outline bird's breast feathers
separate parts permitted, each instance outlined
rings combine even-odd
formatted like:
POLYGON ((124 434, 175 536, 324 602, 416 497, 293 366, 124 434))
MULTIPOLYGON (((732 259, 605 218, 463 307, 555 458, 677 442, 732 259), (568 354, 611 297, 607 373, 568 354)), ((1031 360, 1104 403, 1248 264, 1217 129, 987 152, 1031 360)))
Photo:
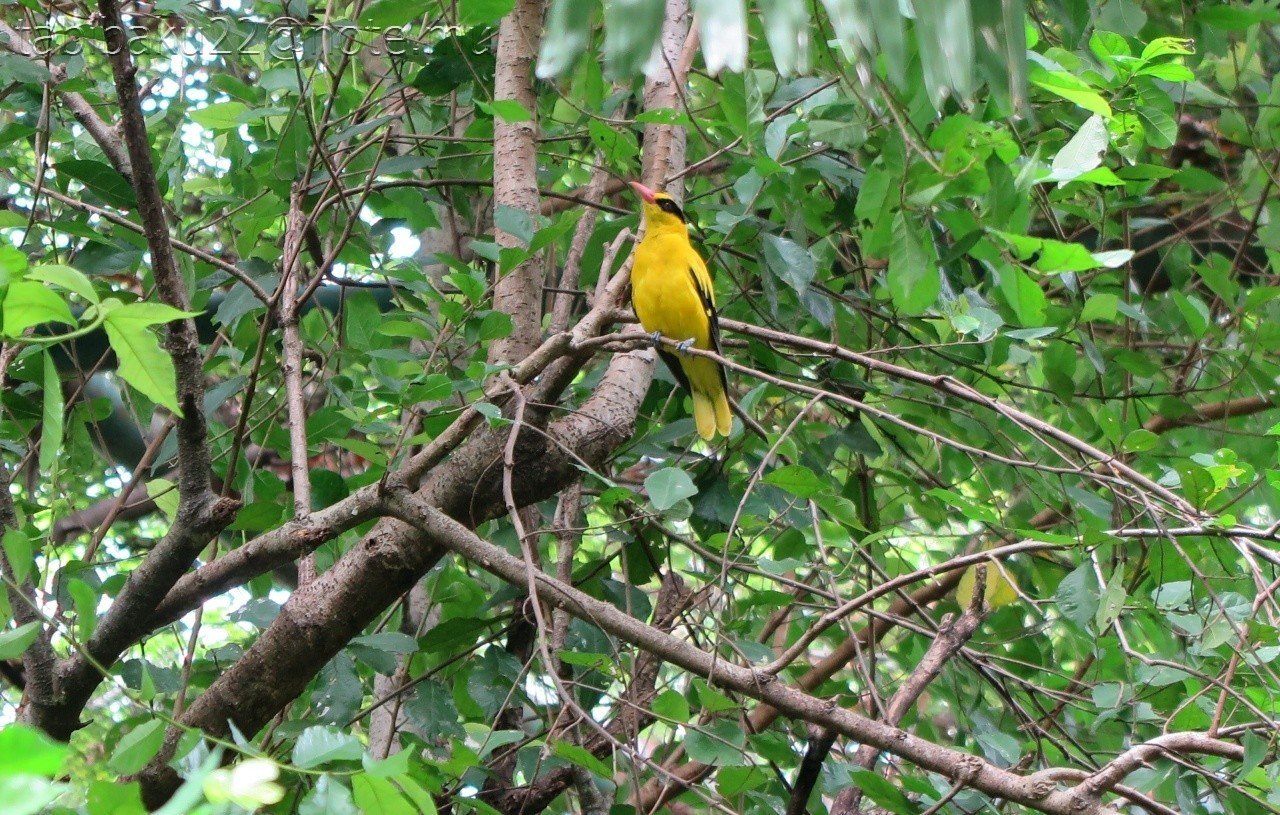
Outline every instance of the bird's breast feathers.
POLYGON ((633 306, 646 332, 658 332, 675 340, 694 339, 695 348, 710 349, 710 317, 696 282, 697 270, 705 268, 686 240, 670 240, 665 236, 655 236, 646 240, 638 247, 633 268, 633 306))

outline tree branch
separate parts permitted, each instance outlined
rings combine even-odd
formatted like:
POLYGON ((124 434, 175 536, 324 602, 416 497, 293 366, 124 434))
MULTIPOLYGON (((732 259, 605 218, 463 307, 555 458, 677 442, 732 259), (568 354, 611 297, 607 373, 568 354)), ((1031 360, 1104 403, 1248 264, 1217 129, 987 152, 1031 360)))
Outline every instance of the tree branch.
MULTIPOLYGON (((921 739, 897 728, 842 709, 782 683, 777 678, 725 660, 722 656, 711 654, 656 629, 538 570, 535 575, 542 598, 663 660, 705 678, 714 685, 770 704, 786 716, 828 727, 842 735, 893 754, 927 770, 968 783, 972 788, 1054 815, 1098 815, 1105 810, 1095 801, 1074 791, 1060 791, 1031 777, 1024 777, 995 766, 975 756, 921 739)), ((398 518, 419 528, 432 542, 456 553, 515 586, 524 586, 528 576, 525 562, 488 543, 423 500, 404 491, 388 495, 388 507, 398 518)))
POLYGON ((98 145, 114 168, 128 179, 132 176, 132 165, 129 155, 115 130, 103 120, 83 96, 75 92, 55 89, 66 79, 66 70, 64 66, 47 63, 37 48, 19 32, 4 21, 0 19, 0 33, 6 40, 3 44, 8 51, 39 63, 51 73, 50 86, 98 145))
MULTIPOLYGON (((531 227, 536 226, 539 201, 537 182, 537 106, 534 92, 532 67, 540 39, 543 4, 540 0, 516 0, 512 11, 502 18, 499 26, 494 87, 494 101, 515 101, 532 117, 526 121, 509 121, 501 116, 495 116, 493 154, 495 219, 501 225, 502 207, 524 213, 531 227)), ((489 362, 514 362, 527 356, 537 345, 541 333, 543 268, 542 252, 525 259, 510 270, 497 270, 500 276, 494 290, 494 307, 511 318, 513 327, 510 335, 494 341, 489 350, 489 362)), ((495 227, 495 239, 500 248, 523 249, 523 240, 499 226, 495 227)))
MULTIPOLYGON (((149 630, 146 623, 159 602, 189 566, 200 550, 232 520, 240 505, 237 500, 216 497, 211 490, 211 461, 207 445, 207 428, 203 413, 203 372, 195 321, 186 318, 168 323, 166 344, 175 368, 178 403, 183 411, 178 423, 178 473, 179 505, 169 532, 133 571, 90 638, 84 653, 78 653, 59 666, 57 704, 29 706, 27 719, 55 738, 66 740, 79 725, 79 714, 102 678, 97 665, 112 665, 121 653, 149 630)), ((147 242, 158 296, 165 304, 182 311, 191 310, 185 283, 177 269, 151 155, 151 147, 139 101, 128 39, 116 0, 100 0, 99 8, 122 117, 124 140, 132 167, 132 181, 147 242)))

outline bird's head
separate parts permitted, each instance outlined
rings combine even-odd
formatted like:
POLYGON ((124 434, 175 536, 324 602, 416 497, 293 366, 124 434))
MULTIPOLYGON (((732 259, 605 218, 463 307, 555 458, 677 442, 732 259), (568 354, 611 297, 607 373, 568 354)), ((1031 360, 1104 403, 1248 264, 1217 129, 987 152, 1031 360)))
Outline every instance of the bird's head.
POLYGON ((665 192, 656 192, 637 182, 630 182, 630 185, 643 202, 643 211, 646 227, 649 231, 677 230, 686 231, 686 220, 683 211, 673 198, 665 192))

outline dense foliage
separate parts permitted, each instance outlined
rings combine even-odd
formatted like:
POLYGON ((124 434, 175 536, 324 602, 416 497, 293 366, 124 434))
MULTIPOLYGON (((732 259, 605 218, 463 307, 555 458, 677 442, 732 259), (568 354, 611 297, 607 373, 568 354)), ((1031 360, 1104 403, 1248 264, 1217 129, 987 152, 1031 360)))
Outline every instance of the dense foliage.
POLYGON ((1277 231, 1277 13, 1270 5, 1120 0, 822 0, 605 0, 408 0, 126 4, 18 0, 0 6, 0 478, 0 568, 0 813, 165 811, 314 813, 533 812, 1031 812, 1255 813, 1280 811, 1274 737, 1280 639, 1280 468, 1276 465, 1277 231), (741 415, 729 440, 698 442, 685 396, 628 319, 624 282, 638 210, 623 181, 639 177, 680 197, 715 275, 725 360, 741 415))

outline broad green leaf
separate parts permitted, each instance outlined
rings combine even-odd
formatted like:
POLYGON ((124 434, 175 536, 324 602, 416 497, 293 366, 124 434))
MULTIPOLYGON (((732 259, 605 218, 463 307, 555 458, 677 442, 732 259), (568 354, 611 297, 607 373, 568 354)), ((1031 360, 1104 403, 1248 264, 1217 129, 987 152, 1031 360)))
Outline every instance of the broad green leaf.
POLYGON ((389 780, 364 773, 358 773, 351 778, 353 794, 356 805, 363 813, 379 813, 379 815, 420 815, 416 807, 411 804, 389 780))
POLYGON ((565 73, 585 50, 590 38, 593 21, 600 6, 598 0, 552 0, 546 19, 546 25, 537 62, 536 75, 542 79, 552 79, 565 73))
POLYGON ((0 776, 28 774, 46 776, 57 776, 70 749, 68 745, 56 742, 37 729, 21 724, 11 724, 0 730, 0 776))
POLYGON ((243 123, 241 118, 250 110, 244 103, 237 101, 224 101, 210 104, 202 108, 188 111, 187 115, 189 119, 202 126, 211 130, 227 130, 237 128, 243 123))
POLYGON ((1095 616, 1099 607, 1099 587, 1090 562, 1084 562, 1061 580, 1054 597, 1056 604, 1065 617, 1086 631, 1093 631, 1095 616))
POLYGON ((12 571, 12 579, 18 583, 23 583, 30 574, 34 549, 32 540, 20 529, 11 528, 4 530, 3 536, 0 540, 12 571))
POLYGON ((1112 321, 1116 320, 1119 297, 1112 293, 1104 292, 1097 294, 1091 295, 1080 312, 1080 322, 1087 322, 1095 320, 1112 321))
POLYGON ((1051 173, 1047 180, 1057 181, 1060 186, 1101 165, 1105 153, 1110 141, 1110 137, 1106 124, 1102 117, 1095 114, 1089 117, 1080 128, 1055 156, 1051 165, 1051 173))
POLYGON ((512 123, 531 121, 533 117, 531 112, 516 100, 511 99, 496 100, 490 104, 477 101, 476 105, 490 114, 507 122, 512 123))
POLYGON ((406 25, 420 19, 435 4, 430 0, 376 0, 364 8, 358 19, 360 26, 370 29, 385 29, 406 25))
POLYGON ((803 74, 809 70, 811 21, 809 16, 808 3, 795 0, 777 0, 761 4, 765 33, 777 70, 783 75, 803 74))
POLYGON ((121 325, 127 322, 141 326, 148 326, 162 324, 180 319, 198 317, 200 312, 185 312, 162 303, 154 302, 136 302, 118 306, 109 309, 106 319, 108 323, 121 325))
POLYGON ((76 614, 77 633, 81 641, 87 641, 92 635, 97 625, 100 596, 97 590, 82 579, 75 577, 66 580, 66 590, 72 599, 76 614))
POLYGON ((158 478, 146 481, 145 485, 148 496, 171 522, 176 516, 179 504, 179 497, 176 484, 168 479, 158 478))
POLYGON ((161 719, 153 719, 134 728, 119 740, 108 761, 108 767, 122 775, 132 774, 141 770, 158 751, 163 741, 165 725, 161 719))
POLYGON ((552 749, 553 754, 592 773, 601 778, 612 778, 613 770, 593 754, 582 747, 563 741, 556 741, 552 749))
POLYGON ((0 659, 19 659, 40 633, 40 621, 33 621, 18 626, 13 629, 0 632, 0 659))
POLYGON ((846 60, 854 63, 862 56, 875 53, 876 44, 873 24, 859 0, 821 0, 827 11, 832 30, 846 60))
POLYGON ((852 774, 851 779, 856 786, 861 789, 866 797, 879 806, 896 815, 917 815, 922 810, 917 805, 913 804, 893 782, 873 772, 866 770, 858 770, 852 774))
POLYGON ((55 285, 77 294, 90 303, 95 304, 99 302, 99 298, 90 281, 83 273, 73 267, 56 264, 44 264, 32 268, 24 275, 27 279, 55 285))
POLYGON ((816 275, 816 267, 812 256, 806 248, 787 238, 769 234, 764 238, 764 259, 769 269, 779 278, 784 281, 798 294, 803 295, 816 275))
POLYGON ((909 58, 907 48, 907 35, 902 4, 897 0, 868 0, 867 4, 879 52, 883 58, 889 77, 898 88, 905 88, 909 58))
POLYGON ((79 181, 91 192, 108 205, 124 209, 134 209, 137 205, 135 193, 129 181, 110 165, 100 161, 76 159, 68 159, 56 163, 55 168, 59 174, 79 181))
POLYGON ((65 300, 42 284, 34 281, 20 280, 9 284, 4 294, 2 313, 3 336, 14 338, 20 337, 26 329, 53 321, 74 327, 76 323, 65 300))
POLYGON ((359 815, 351 792, 331 775, 323 774, 303 798, 299 806, 298 815, 359 815))
POLYGON ((696 495, 699 491, 686 471, 673 467, 666 467, 652 473, 644 480, 645 488, 654 507, 660 511, 667 511, 679 501, 696 495))
POLYGON ((1034 65, 1029 72, 1029 81, 1034 85, 1071 102, 1108 120, 1112 115, 1112 108, 1103 96, 1081 79, 1064 71, 1050 71, 1034 65))
POLYGON ((722 767, 743 766, 749 761, 743 751, 745 744, 745 731, 734 721, 723 718, 690 728, 684 742, 684 746, 690 758, 705 764, 722 767))
POLYGON ((659 37, 662 28, 665 4, 663 0, 612 0, 604 4, 605 37, 604 52, 605 73, 615 80, 629 82, 642 72, 659 37))
POLYGON ((305 769, 309 769, 335 761, 358 761, 363 754, 363 747, 356 737, 328 727, 314 726, 306 728, 298 738, 293 750, 292 759, 293 763, 305 769))
POLYGON ((747 51, 747 19, 743 0, 693 0, 693 8, 699 19, 703 56, 708 72, 713 76, 726 68, 732 71, 741 71, 745 68, 747 51))
POLYGON ((888 286, 893 303, 902 312, 909 315, 921 315, 935 303, 941 291, 941 276, 931 242, 926 247, 925 240, 909 222, 905 213, 900 211, 894 214, 892 231, 893 237, 887 273, 888 286))
POLYGON ((69 785, 55 782, 29 774, 17 774, 13 775, 0 775, 0 800, 3 804, 3 815, 31 815, 48 811, 44 808, 69 789, 69 785))
POLYGON ((171 357, 162 350, 157 339, 144 323, 132 319, 118 320, 113 319, 119 310, 108 314, 103 326, 118 360, 117 374, 124 380, 157 404, 164 406, 177 415, 182 415, 177 401, 176 376, 171 357))
POLYGON ((989 2, 970 3, 976 41, 975 48, 979 73, 987 82, 996 99, 1007 103, 1008 107, 1015 110, 1024 109, 1026 102, 1027 63, 1026 13, 1024 0, 993 0, 989 2))
POLYGON ((514 8, 515 0, 458 0, 457 5, 460 23, 464 26, 483 26, 496 24, 514 8))
POLYGON ((941 110, 946 98, 955 97, 965 101, 971 98, 975 86, 974 63, 973 23, 970 16, 970 0, 928 0, 912 3, 916 14, 916 32, 926 89, 936 109, 941 110))
POLYGON ((776 486, 800 498, 808 498, 831 488, 829 484, 808 468, 798 464, 790 464, 772 470, 762 478, 763 482, 776 486))

